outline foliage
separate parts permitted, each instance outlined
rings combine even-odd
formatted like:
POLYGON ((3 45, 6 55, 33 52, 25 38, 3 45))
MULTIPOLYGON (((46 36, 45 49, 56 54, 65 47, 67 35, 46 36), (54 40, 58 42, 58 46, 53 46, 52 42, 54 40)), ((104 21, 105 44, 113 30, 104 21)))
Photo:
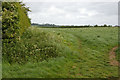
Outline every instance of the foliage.
POLYGON ((33 28, 31 30, 30 28, 26 30, 22 36, 20 41, 19 41, 15 43, 9 43, 9 45, 3 45, 4 49, 3 47, 3 60, 7 60, 9 63, 14 64, 12 63, 17 63, 22 64, 28 62, 34 62, 46 60, 49 58, 56 57, 60 54, 60 50, 58 45, 56 43, 59 41, 57 35, 55 35, 55 38, 57 38, 57 39, 52 38, 54 36, 50 36, 53 34, 46 32, 40 31, 33 28), (55 40, 57 41, 55 44, 53 41, 55 40))
POLYGON ((26 14, 28 10, 25 9, 28 9, 21 5, 23 4, 19 2, 2 2, 2 29, 3 43, 7 43, 6 44, 10 42, 14 42, 20 39, 20 37, 25 30, 26 28, 30 26, 30 20, 27 15, 28 14, 26 14))

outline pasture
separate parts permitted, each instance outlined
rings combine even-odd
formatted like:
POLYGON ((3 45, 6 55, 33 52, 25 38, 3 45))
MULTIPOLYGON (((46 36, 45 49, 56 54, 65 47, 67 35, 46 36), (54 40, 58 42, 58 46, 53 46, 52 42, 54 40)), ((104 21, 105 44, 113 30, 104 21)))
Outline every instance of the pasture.
POLYGON ((47 28, 29 27, 23 35, 21 36, 20 41, 16 43, 12 43, 8 46, 3 46, 3 52, 4 50, 3 59, 3 66, 2 64, 3 69, 2 74, 3 78, 101 78, 114 77, 118 77, 118 66, 115 66, 110 64, 109 53, 113 47, 118 46, 118 28, 116 27, 107 27, 87 28, 47 28))

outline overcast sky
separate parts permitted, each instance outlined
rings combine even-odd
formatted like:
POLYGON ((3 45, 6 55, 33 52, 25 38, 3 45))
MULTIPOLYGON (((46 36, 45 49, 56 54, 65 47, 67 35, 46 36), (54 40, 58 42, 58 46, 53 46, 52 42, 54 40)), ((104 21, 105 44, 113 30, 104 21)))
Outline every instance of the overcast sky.
POLYGON ((52 24, 65 25, 94 25, 96 24, 101 25, 105 24, 112 25, 117 25, 118 23, 118 2, 25 2, 25 4, 33 11, 29 13, 29 17, 31 18, 32 23, 38 23, 43 24, 48 23, 52 24))

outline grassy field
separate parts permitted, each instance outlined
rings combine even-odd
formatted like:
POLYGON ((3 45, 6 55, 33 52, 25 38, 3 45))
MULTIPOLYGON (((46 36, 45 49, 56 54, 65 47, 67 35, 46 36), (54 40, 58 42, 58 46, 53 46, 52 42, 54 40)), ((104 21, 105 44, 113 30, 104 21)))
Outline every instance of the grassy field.
POLYGON ((109 53, 112 48, 118 45, 118 28, 112 28, 114 27, 106 28, 108 27, 100 28, 101 27, 95 28, 44 28, 30 27, 24 34, 21 38, 19 42, 15 44, 14 45, 13 49, 9 46, 5 47, 3 51, 6 53, 10 52, 9 59, 7 56, 3 55, 3 66, 2 64, 3 70, 3 78, 101 78, 114 77, 118 77, 118 68, 117 66, 113 66, 109 64, 109 53), (23 56, 18 57, 17 58, 18 54, 23 56), (11 56, 12 52, 13 53, 14 57, 11 56), (16 54, 17 52, 16 56, 14 54, 16 54))

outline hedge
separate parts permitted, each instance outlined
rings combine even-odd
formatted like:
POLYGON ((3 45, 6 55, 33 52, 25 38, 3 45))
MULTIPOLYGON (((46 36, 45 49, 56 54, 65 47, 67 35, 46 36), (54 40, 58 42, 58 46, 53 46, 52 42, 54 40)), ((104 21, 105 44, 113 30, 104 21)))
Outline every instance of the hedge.
POLYGON ((27 28, 31 25, 30 20, 28 17, 27 11, 28 13, 29 9, 25 7, 25 5, 20 2, 2 2, 2 35, 3 43, 6 43, 15 42, 21 39, 20 38, 20 37, 22 34, 26 29, 27 28))

